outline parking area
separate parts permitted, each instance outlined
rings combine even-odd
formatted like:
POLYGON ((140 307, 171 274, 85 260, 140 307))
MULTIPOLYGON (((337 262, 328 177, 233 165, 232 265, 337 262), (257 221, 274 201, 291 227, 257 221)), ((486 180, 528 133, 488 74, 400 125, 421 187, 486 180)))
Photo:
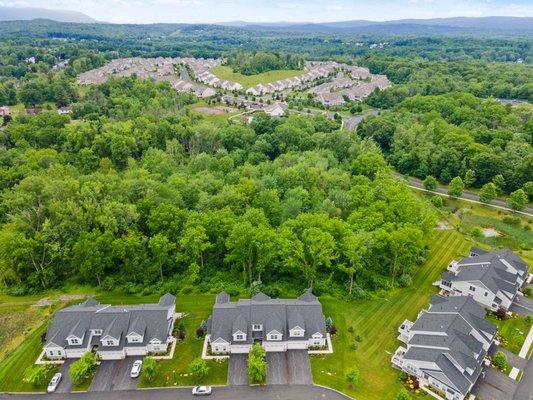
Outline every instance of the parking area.
POLYGON ((472 389, 472 393, 478 398, 484 400, 512 400, 517 387, 517 382, 502 373, 491 367, 486 367, 484 370, 484 376, 482 374, 472 389))
POLYGON ((288 384, 289 380, 288 362, 287 361, 286 352, 267 352, 266 356, 267 366, 267 379, 266 377, 267 384, 272 385, 288 384))
POLYGON ((524 296, 517 296, 510 308, 510 310, 519 314, 527 316, 533 316, 533 300, 530 299, 524 296))
POLYGON ((57 393, 70 393, 70 392, 72 388, 72 382, 68 371, 70 366, 77 359, 67 359, 61 366, 60 371, 58 371, 62 374, 62 378, 61 381, 56 390, 57 393))
POLYGON ((287 350, 287 356, 289 372, 289 384, 313 384, 310 365, 309 356, 306 350, 287 350))
POLYGON ((300 384, 312 384, 312 380, 310 366, 309 358, 306 350, 289 350, 285 352, 273 352, 267 353, 267 384, 277 385, 284 384, 289 384, 293 385, 300 384))
POLYGON ((127 357, 122 360, 108 360, 102 361, 98 367, 96 374, 88 391, 102 391, 125 390, 131 390, 136 388, 137 384, 137 379, 130 378, 130 372, 134 361, 143 358, 141 357, 127 357))
POLYGON ((247 354, 232 354, 230 357, 228 369, 228 385, 233 386, 237 386, 248 385, 247 364, 247 354))

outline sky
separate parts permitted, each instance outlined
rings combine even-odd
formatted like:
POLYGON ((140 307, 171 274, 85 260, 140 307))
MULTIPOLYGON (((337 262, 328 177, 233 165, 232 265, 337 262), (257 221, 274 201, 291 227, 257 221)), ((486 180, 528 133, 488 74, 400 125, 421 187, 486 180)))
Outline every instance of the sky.
POLYGON ((411 18, 438 18, 460 16, 478 17, 485 16, 533 16, 533 0, 381 0, 205 0, 12 0, 0 0, 0 6, 53 8, 80 11, 99 21, 119 23, 150 23, 161 22, 210 23, 240 20, 258 22, 288 21, 293 22, 321 22, 363 19, 378 21, 411 18))

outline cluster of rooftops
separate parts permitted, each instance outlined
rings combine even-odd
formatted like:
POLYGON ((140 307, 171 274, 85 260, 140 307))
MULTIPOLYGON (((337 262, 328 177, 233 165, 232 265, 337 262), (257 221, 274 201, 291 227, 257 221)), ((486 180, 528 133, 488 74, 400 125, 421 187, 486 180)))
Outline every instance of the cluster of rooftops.
POLYGON ((72 357, 81 356, 83 352, 97 348, 99 353, 105 357, 105 353, 115 353, 126 348, 151 348, 156 351, 159 347, 164 352, 174 321, 175 297, 167 293, 160 298, 158 304, 144 304, 128 306, 114 306, 102 304, 91 298, 80 304, 67 307, 56 312, 46 335, 45 349, 49 358, 60 357, 72 357))
POLYGON ((457 262, 451 262, 441 281, 435 282, 443 289, 440 295, 433 296, 428 309, 420 312, 415 322, 407 320, 398 328, 399 340, 405 343, 407 347, 400 346, 394 354, 391 361, 394 366, 418 378, 421 383, 434 387, 448 400, 462 400, 472 388, 482 372, 483 363, 489 349, 495 341, 497 330, 496 326, 485 319, 487 309, 508 308, 518 294, 519 289, 528 278, 529 266, 515 254, 507 249, 488 252, 477 248, 472 248, 470 255, 457 262))
POLYGON ((314 337, 325 338, 326 334, 325 320, 320 302, 309 290, 296 299, 273 299, 263 293, 258 293, 250 299, 241 299, 231 303, 228 293, 222 292, 217 296, 212 315, 208 320, 208 330, 211 342, 222 341, 232 344, 250 344, 257 340, 272 341, 308 340, 314 337))

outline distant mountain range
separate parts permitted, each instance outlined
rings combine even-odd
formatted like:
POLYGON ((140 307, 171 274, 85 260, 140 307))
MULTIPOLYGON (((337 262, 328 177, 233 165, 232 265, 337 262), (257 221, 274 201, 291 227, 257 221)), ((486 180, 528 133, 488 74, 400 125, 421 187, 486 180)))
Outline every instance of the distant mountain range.
POLYGON ((37 19, 46 19, 61 22, 88 23, 93 23, 97 21, 81 12, 74 11, 38 8, 22 7, 4 7, 0 6, 0 21, 32 20, 37 19))
POLYGON ((319 23, 303 22, 278 22, 260 23, 241 21, 235 21, 216 24, 218 25, 258 30, 271 30, 333 32, 360 33, 391 33, 395 34, 446 33, 496 33, 500 34, 511 33, 521 33, 526 34, 533 33, 533 17, 494 17, 463 17, 428 19, 407 19, 388 21, 379 21, 357 20, 319 23))

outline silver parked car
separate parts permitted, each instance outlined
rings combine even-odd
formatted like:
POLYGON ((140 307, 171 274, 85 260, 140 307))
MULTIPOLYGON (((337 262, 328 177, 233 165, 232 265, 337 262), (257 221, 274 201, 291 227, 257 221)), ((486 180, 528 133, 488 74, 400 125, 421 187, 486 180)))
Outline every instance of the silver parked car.
POLYGON ((131 378, 135 378, 139 377, 141 371, 142 365, 142 360, 136 360, 133 364, 130 375, 131 378))
POLYGON ((192 395, 210 395, 212 392, 212 388, 209 386, 197 386, 192 389, 192 395))
POLYGON ((60 373, 55 373, 48 385, 47 390, 48 393, 54 393, 57 388, 62 378, 62 374, 60 373))

